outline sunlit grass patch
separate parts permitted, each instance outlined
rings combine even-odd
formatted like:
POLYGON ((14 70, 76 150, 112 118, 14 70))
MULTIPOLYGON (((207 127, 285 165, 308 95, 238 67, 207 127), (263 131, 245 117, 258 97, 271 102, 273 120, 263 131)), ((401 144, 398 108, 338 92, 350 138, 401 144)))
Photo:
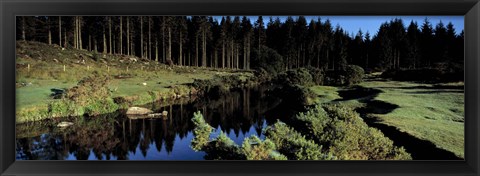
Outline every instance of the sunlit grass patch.
POLYGON ((338 94, 338 89, 337 87, 329 86, 314 86, 309 88, 319 97, 314 101, 317 103, 322 103, 329 102, 333 100, 341 98, 338 94))
POLYGON ((401 82, 390 81, 386 82, 368 82, 362 83, 363 86, 383 90, 375 99, 400 106, 389 113, 384 115, 374 115, 385 124, 396 127, 400 130, 408 133, 420 139, 431 141, 440 148, 453 152, 458 156, 464 158, 464 93, 462 87, 463 83, 453 83, 433 85, 431 84, 419 84, 411 82, 401 82))

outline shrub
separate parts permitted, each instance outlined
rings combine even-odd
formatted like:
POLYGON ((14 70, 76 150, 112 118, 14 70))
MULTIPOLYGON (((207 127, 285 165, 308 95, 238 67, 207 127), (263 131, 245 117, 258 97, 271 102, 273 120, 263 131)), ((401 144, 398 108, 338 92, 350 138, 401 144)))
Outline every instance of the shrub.
POLYGON ((233 87, 242 87, 249 84, 252 80, 248 76, 240 75, 234 75, 220 76, 216 75, 211 79, 205 80, 199 79, 195 79, 191 86, 200 91, 202 93, 206 94, 210 94, 217 97, 227 92, 233 87))
POLYGON ((256 136, 252 136, 248 138, 247 138, 243 141, 242 148, 242 152, 246 155, 246 159, 249 160, 286 160, 286 156, 283 155, 277 152, 275 144, 270 140, 266 139, 263 141, 256 136))
POLYGON ((217 138, 212 141, 202 149, 208 154, 205 157, 205 159, 214 160, 245 160, 246 158, 239 147, 228 137, 222 132, 217 138))
POLYGON ((364 71, 361 67, 354 65, 347 65, 344 70, 335 70, 326 72, 325 84, 327 85, 338 86, 343 86, 345 85, 350 86, 356 84, 361 83, 364 76, 364 71))
POLYGON ((392 69, 384 71, 381 76, 384 78, 388 78, 399 81, 415 81, 432 83, 439 82, 449 82, 464 81, 464 71, 463 64, 448 62, 443 63, 437 63, 431 68, 407 69, 392 69))
POLYGON ((275 50, 265 46, 261 46, 260 51, 258 49, 254 49, 252 52, 251 57, 251 64, 255 70, 259 70, 263 69, 264 70, 273 76, 274 76, 281 72, 285 70, 285 66, 283 57, 275 50))
POLYGON ((67 89, 65 95, 61 100, 50 103, 49 108, 49 113, 53 116, 59 117, 60 116, 74 116, 87 115, 91 116, 109 113, 116 111, 119 107, 110 96, 110 93, 107 86, 110 79, 107 76, 99 74, 98 72, 94 72, 94 74, 83 79, 75 86, 69 89, 67 89))
POLYGON ((92 54, 92 59, 95 61, 99 61, 101 58, 102 57, 101 54, 97 53, 99 52, 94 51, 92 54))
POLYGON ((312 76, 307 69, 303 68, 299 68, 297 69, 289 70, 283 74, 282 74, 278 76, 278 82, 283 85, 288 85, 292 86, 294 85, 309 86, 313 85, 313 80, 312 76))
POLYGON ((309 140, 293 129, 289 127, 284 123, 278 122, 273 125, 266 128, 265 134, 277 147, 280 152, 285 155, 288 159, 295 160, 327 160, 332 159, 330 155, 322 152, 322 146, 317 145, 316 143, 311 140, 309 140))
POLYGON ((200 112, 196 112, 193 117, 192 120, 195 126, 195 128, 193 132, 195 137, 192 139, 191 144, 192 149, 196 151, 200 151, 201 150, 208 144, 209 140, 210 133, 213 131, 213 127, 206 123, 204 119, 202 114, 200 112))
POLYGON ((346 84, 350 86, 351 85, 357 84, 362 82, 362 80, 365 74, 364 70, 360 66, 354 65, 348 65, 345 70, 346 84))
POLYGON ((300 113, 296 118, 305 123, 305 128, 301 128, 307 136, 326 147, 326 150, 338 159, 345 160, 383 160, 390 159, 394 160, 411 159, 411 156, 401 146, 400 148, 393 145, 393 141, 384 136, 379 130, 369 127, 359 116, 354 110, 348 107, 340 105, 317 105, 317 106, 304 113, 300 113))
POLYGON ((312 90, 307 87, 298 85, 289 86, 291 85, 285 85, 277 90, 273 91, 273 94, 278 97, 282 98, 282 100, 288 103, 290 103, 289 106, 295 109, 299 110, 303 110, 305 106, 310 105, 315 102, 314 101, 314 100, 317 96, 312 90))
POLYGON ((72 101, 81 106, 84 106, 90 103, 94 103, 95 101, 103 99, 110 98, 110 91, 108 90, 108 86, 110 79, 107 75, 98 73, 100 72, 95 71, 92 75, 86 77, 79 81, 77 85, 71 88, 66 91, 66 98, 72 101))
POLYGON ((113 100, 112 98, 108 98, 106 99, 102 99, 91 102, 86 106, 85 107, 85 114, 89 116, 96 116, 101 114, 110 113, 116 111, 119 107, 113 100))
POLYGON ((311 66, 306 68, 309 72, 312 77, 312 80, 315 85, 324 85, 325 74, 323 70, 318 68, 312 67, 311 66))

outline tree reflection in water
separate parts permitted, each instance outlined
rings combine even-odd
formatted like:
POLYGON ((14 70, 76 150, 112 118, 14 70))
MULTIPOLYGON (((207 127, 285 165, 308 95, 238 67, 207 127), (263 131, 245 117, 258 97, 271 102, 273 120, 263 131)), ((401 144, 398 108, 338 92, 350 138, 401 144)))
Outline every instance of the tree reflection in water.
POLYGON ((243 137, 253 135, 261 136, 262 128, 269 124, 273 124, 280 116, 287 117, 295 113, 282 103, 280 99, 269 94, 266 87, 258 87, 260 88, 236 90, 226 95, 216 98, 209 97, 184 99, 167 102, 163 101, 145 105, 145 107, 152 108, 156 112, 169 111, 167 119, 130 119, 120 112, 94 117, 83 117, 54 119, 38 122, 17 125, 17 134, 16 147, 17 159, 24 160, 62 160, 66 159, 83 160, 160 160, 164 159, 179 160, 202 160, 205 154, 200 152, 194 152, 190 147, 190 142, 193 137, 192 132, 194 127, 191 121, 194 112, 201 111, 207 123, 224 132, 237 143, 243 141, 243 137), (62 121, 72 121, 76 125, 63 129, 56 128, 56 124, 62 121))

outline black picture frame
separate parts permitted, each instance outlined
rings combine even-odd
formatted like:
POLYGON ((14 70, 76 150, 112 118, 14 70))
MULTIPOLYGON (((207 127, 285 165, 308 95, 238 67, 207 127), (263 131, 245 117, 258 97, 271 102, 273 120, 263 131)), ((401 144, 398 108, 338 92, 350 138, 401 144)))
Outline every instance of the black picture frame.
POLYGON ((2 176, 17 175, 195 175, 199 176, 204 175, 451 175, 478 176, 480 167, 479 112, 479 87, 480 31, 480 5, 479 0, 323 0, 174 0, 101 0, 14 0, 0 0, 1 17, 0 24, 1 41, 0 46, 0 115, 0 172, 2 176), (15 19, 16 15, 465 15, 465 154, 465 161, 280 161, 15 161, 15 25, 15 19))

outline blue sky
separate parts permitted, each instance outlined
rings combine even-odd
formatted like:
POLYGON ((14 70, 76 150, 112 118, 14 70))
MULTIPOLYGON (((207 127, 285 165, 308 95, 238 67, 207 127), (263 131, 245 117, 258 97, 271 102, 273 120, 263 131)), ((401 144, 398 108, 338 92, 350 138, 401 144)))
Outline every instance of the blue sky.
MULTIPOLYGON (((328 19, 329 19, 331 23, 333 28, 334 28, 338 25, 350 34, 352 33, 356 34, 360 28, 364 34, 368 31, 370 34, 372 36, 376 34, 381 24, 387 21, 389 21, 395 18, 399 18, 403 20, 405 27, 409 27, 408 26, 412 20, 417 22, 420 27, 424 20, 428 18, 433 27, 442 20, 445 26, 450 22, 453 24, 456 32, 458 35, 464 28, 464 16, 304 16, 307 20, 307 25, 311 19, 317 19, 320 17, 323 22, 328 19)), ((263 16, 264 21, 265 25, 268 23, 270 16, 263 16)), ((248 16, 252 22, 256 21, 258 17, 256 16, 248 16)), ((282 22, 286 20, 286 16, 278 16, 279 17, 282 22)), ((215 17, 220 23, 222 16, 218 17, 215 17)), ((277 16, 272 16, 274 20, 277 16)))

